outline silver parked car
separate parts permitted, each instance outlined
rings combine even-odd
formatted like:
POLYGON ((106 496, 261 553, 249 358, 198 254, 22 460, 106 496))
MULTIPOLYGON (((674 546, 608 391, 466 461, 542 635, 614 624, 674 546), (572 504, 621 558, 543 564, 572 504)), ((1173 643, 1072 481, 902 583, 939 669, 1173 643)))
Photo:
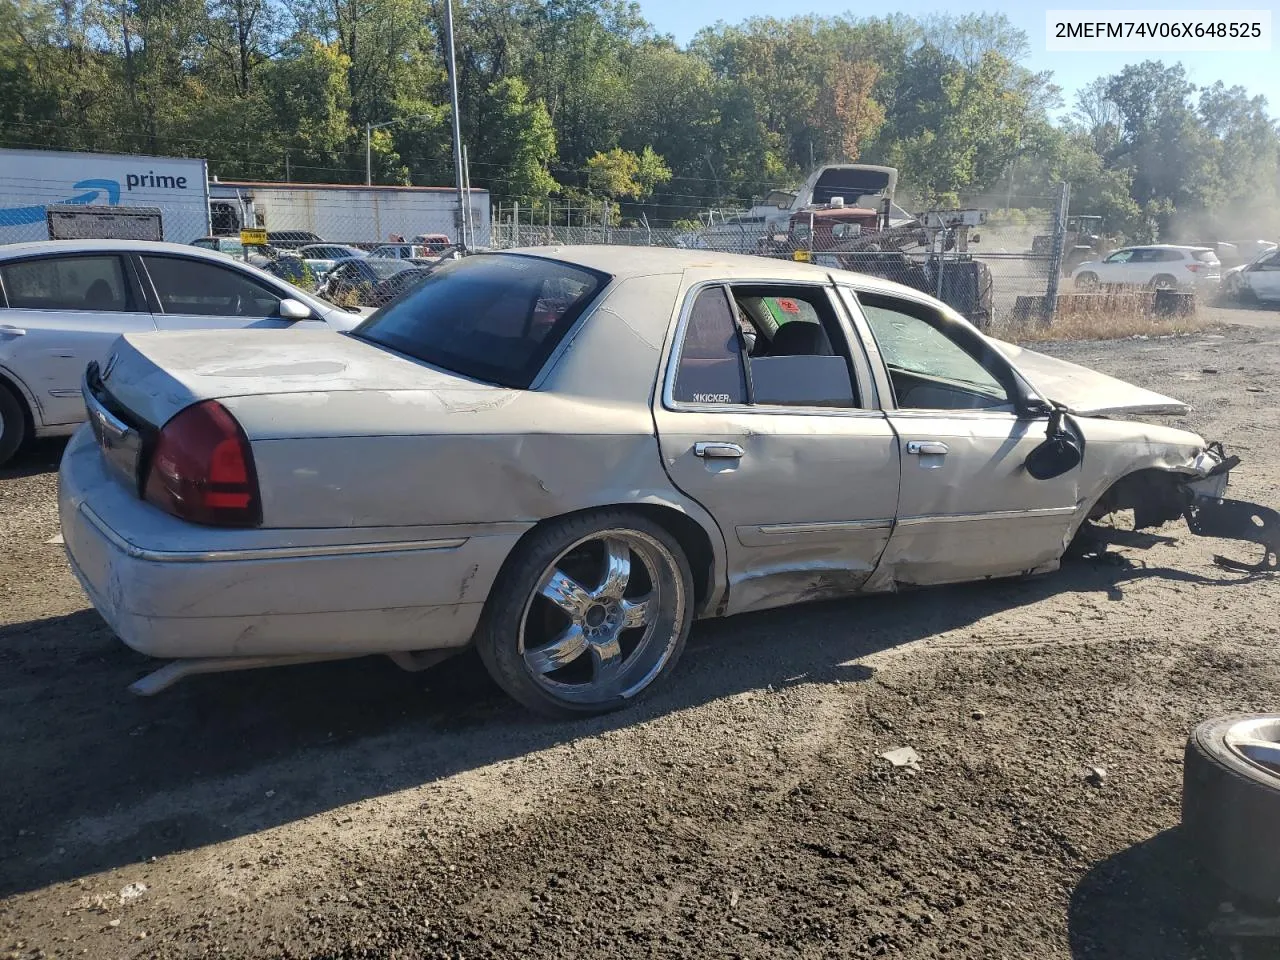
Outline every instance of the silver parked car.
POLYGON ((1223 291, 1230 298, 1243 301, 1280 301, 1280 250, 1273 249, 1264 252, 1255 258, 1252 262, 1235 267, 1226 272, 1223 279, 1223 291))
POLYGON ((222 254, 188 245, 108 240, 25 243, 0 247, 0 463, 7 461, 27 437, 69 435, 86 417, 80 382, 89 361, 106 362, 111 344, 123 333, 168 330, 182 331, 215 328, 351 329, 362 318, 306 294, 282 280, 222 254))
POLYGON ((367 257, 368 253, 358 248, 340 244, 321 243, 304 246, 298 249, 298 254, 316 275, 322 277, 332 269, 336 262, 346 259, 367 257))
POLYGON ((1092 520, 1132 507, 1139 528, 1186 516, 1194 529, 1280 545, 1275 512, 1219 499, 1235 460, 1190 432, 1113 417, 1185 410, 1179 402, 1080 367, 989 339, 936 299, 887 281, 795 263, 714 253, 646 248, 568 247, 478 255, 444 265, 351 332, 125 336, 84 381, 91 422, 69 445, 61 466, 60 511, 70 562, 96 607, 131 648, 175 661, 134 685, 149 694, 190 673, 387 652, 409 667, 474 643, 499 685, 527 706, 557 714, 617 709, 669 674, 694 620, 849 594, 1052 571, 1080 532, 1101 537, 1092 520))

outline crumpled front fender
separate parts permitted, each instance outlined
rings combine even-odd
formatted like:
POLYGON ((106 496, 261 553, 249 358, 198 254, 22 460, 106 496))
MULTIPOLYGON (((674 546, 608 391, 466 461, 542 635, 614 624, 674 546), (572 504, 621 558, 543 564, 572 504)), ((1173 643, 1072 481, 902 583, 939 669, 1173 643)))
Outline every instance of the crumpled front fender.
POLYGON ((1183 514, 1189 528, 1195 535, 1251 542, 1263 547, 1264 553, 1260 561, 1250 564, 1215 555, 1215 562, 1224 568, 1249 572, 1274 571, 1280 567, 1280 513, 1274 509, 1245 501, 1227 499, 1222 496, 1226 488, 1230 471, 1240 464, 1240 457, 1227 456, 1220 443, 1213 443, 1197 461, 1197 466, 1204 474, 1201 478, 1182 483, 1187 499, 1183 514), (1210 458, 1214 463, 1202 462, 1202 458, 1210 458))
POLYGON ((1246 572, 1274 571, 1280 568, 1280 511, 1257 504, 1225 498, 1230 472, 1241 462, 1238 456, 1228 456, 1219 442, 1207 445, 1177 471, 1149 468, 1128 476, 1111 488, 1094 510, 1133 509, 1135 530, 1104 526, 1088 526, 1086 540, 1096 543, 1145 548, 1170 539, 1141 532, 1182 516, 1192 534, 1253 543, 1263 547, 1263 558, 1255 563, 1246 563, 1215 555, 1215 563, 1227 569, 1246 572))

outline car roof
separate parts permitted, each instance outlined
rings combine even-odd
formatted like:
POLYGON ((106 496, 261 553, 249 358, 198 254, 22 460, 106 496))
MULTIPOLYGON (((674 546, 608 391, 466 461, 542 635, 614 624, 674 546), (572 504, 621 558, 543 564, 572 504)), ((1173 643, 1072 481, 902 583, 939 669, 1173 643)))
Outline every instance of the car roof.
MULTIPOLYGON (((0 260, 36 255, 106 252, 125 253, 162 253, 175 254, 198 259, 205 259, 221 264, 228 262, 225 254, 188 244, 164 242, 129 240, 58 240, 25 242, 0 245, 0 260)), ((204 238, 209 239, 228 239, 224 238, 204 238)))
POLYGON ((1140 245, 1131 245, 1120 249, 1123 250, 1144 250, 1148 249, 1157 250, 1163 249, 1185 251, 1208 251, 1212 252, 1212 248, 1200 245, 1158 244, 1144 244, 1140 245))
POLYGON ((620 279, 658 274, 684 273, 687 269, 721 274, 726 280, 743 279, 813 282, 834 276, 854 281, 859 288, 867 291, 918 296, 920 292, 903 285, 865 274, 790 260, 685 248, 594 245, 566 245, 519 248, 489 253, 484 255, 524 255, 556 260, 606 273, 620 279))

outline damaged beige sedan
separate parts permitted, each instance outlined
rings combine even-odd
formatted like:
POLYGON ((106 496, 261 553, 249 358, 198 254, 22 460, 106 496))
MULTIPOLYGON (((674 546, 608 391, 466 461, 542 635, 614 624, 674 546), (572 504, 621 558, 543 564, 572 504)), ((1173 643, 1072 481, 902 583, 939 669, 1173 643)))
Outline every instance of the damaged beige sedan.
POLYGON ((125 335, 102 370, 90 366, 83 387, 91 422, 70 443, 61 466, 60 515, 71 564, 96 607, 129 647, 171 661, 134 684, 136 693, 153 693, 190 674, 383 653, 414 669, 474 643, 499 685, 527 707, 561 716, 614 710, 658 683, 674 668, 694 620, 849 594, 1053 571, 1079 535, 1100 536, 1099 516, 1132 508, 1139 529, 1186 516, 1194 531, 1262 543, 1273 568, 1280 516, 1268 509, 1221 499, 1234 459, 1190 432, 1118 418, 1183 411, 1181 403, 1080 367, 989 339, 932 297, 880 280, 796 263, 687 251, 582 246, 478 255, 447 265, 350 332, 230 331, 125 335))

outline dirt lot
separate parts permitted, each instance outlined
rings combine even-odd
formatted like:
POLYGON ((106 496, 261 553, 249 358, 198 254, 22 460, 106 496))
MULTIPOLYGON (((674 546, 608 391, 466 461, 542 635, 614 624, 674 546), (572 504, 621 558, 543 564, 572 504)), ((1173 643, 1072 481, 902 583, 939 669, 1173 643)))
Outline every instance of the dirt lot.
MULTIPOLYGON (((700 625, 673 683, 633 711, 601 720, 557 725, 534 720, 507 702, 468 658, 413 676, 379 660, 200 678, 153 700, 132 699, 123 688, 148 665, 112 638, 73 582, 56 544, 56 444, 40 446, 0 479, 0 957, 263 957, 1147 957, 1182 960, 1204 955, 1187 920, 1187 894, 1201 885, 1178 838, 1181 745, 1195 720, 1229 711, 1275 708, 1280 700, 1280 591, 1275 580, 1224 572, 1211 562, 1215 550, 1254 559, 1248 547, 1197 540, 1171 526, 1173 542, 1107 562, 1074 562, 1052 577, 834 603, 700 625), (893 770, 878 754, 907 745, 921 754, 921 771, 893 770), (1086 778, 1092 766, 1107 770, 1100 787, 1086 778)), ((1234 495, 1280 504, 1280 314, 1230 310, 1225 318, 1254 324, 1180 338, 1073 344, 1048 349, 1191 401, 1190 426, 1243 456, 1234 495)))

